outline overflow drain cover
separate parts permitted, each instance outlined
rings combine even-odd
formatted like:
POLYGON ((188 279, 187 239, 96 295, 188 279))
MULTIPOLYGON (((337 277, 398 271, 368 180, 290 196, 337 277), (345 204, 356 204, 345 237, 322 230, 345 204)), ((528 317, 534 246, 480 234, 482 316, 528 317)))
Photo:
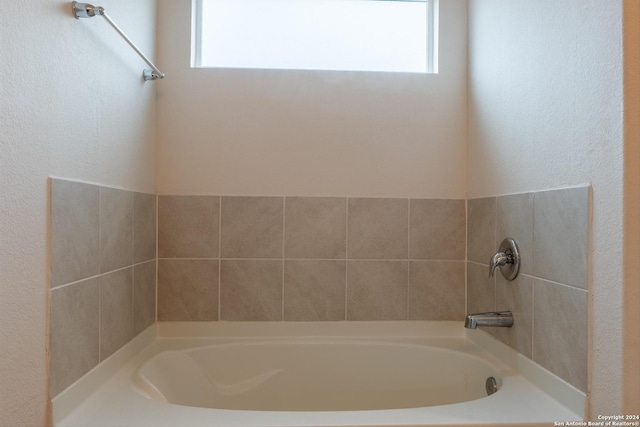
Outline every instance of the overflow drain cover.
POLYGON ((492 395, 493 394, 498 391, 498 385, 496 379, 493 377, 488 377, 485 384, 486 391, 488 396, 492 395))

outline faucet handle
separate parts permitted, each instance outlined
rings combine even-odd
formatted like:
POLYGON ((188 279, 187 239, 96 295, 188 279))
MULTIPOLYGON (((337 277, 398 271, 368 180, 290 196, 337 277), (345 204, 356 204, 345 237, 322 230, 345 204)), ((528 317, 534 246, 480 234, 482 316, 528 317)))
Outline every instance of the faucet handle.
POLYGON ((490 262, 490 266, 489 277, 493 277, 495 272, 496 268, 501 267, 509 263, 513 263, 513 257, 509 255, 504 252, 498 252, 491 258, 490 262))
POLYGON ((490 259, 490 266, 489 277, 493 277, 496 269, 499 267, 502 274, 507 280, 514 280, 518 274, 520 263, 520 256, 517 244, 513 238, 506 238, 500 243, 499 251, 490 259))

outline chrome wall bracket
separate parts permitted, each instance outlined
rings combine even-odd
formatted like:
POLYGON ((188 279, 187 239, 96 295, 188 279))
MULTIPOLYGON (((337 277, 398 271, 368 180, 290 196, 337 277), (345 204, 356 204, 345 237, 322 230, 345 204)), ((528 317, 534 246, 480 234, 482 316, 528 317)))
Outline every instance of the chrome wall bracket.
POLYGON ((85 18, 90 18, 96 16, 103 16, 107 21, 118 33, 151 68, 151 70, 145 69, 143 72, 143 77, 145 81, 161 79, 165 78, 165 74, 160 71, 138 48, 115 23, 105 12, 104 8, 99 6, 94 6, 90 4, 73 1, 72 4, 72 10, 76 19, 85 18))
POLYGON ((490 268, 489 277, 493 277, 496 268, 499 268, 503 276, 508 280, 514 280, 517 276, 519 272, 520 262, 520 254, 515 240, 511 238, 505 238, 501 243, 498 252, 490 259, 490 268))

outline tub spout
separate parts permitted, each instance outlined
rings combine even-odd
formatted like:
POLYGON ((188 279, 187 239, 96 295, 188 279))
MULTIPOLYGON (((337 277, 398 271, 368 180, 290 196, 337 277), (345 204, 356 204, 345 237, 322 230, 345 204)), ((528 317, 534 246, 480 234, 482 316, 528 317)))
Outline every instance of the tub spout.
POLYGON ((512 327, 514 322, 512 312, 508 311, 502 311, 500 312, 491 312, 468 314, 465 319, 465 328, 470 329, 476 329, 477 326, 508 327, 512 327))

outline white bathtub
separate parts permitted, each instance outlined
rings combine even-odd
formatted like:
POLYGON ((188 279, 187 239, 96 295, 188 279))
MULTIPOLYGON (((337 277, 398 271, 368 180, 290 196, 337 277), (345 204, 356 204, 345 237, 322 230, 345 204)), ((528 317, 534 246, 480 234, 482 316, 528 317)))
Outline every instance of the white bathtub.
POLYGON ((584 394, 505 347, 481 331, 465 331, 460 322, 343 322, 339 323, 161 323, 151 328, 54 400, 54 419, 57 426, 212 426, 480 425, 513 424, 549 425, 556 421, 582 420, 584 411, 584 394), (489 397, 484 386, 488 377, 495 377, 500 388, 489 397), (516 369, 533 378, 532 383, 516 369))

